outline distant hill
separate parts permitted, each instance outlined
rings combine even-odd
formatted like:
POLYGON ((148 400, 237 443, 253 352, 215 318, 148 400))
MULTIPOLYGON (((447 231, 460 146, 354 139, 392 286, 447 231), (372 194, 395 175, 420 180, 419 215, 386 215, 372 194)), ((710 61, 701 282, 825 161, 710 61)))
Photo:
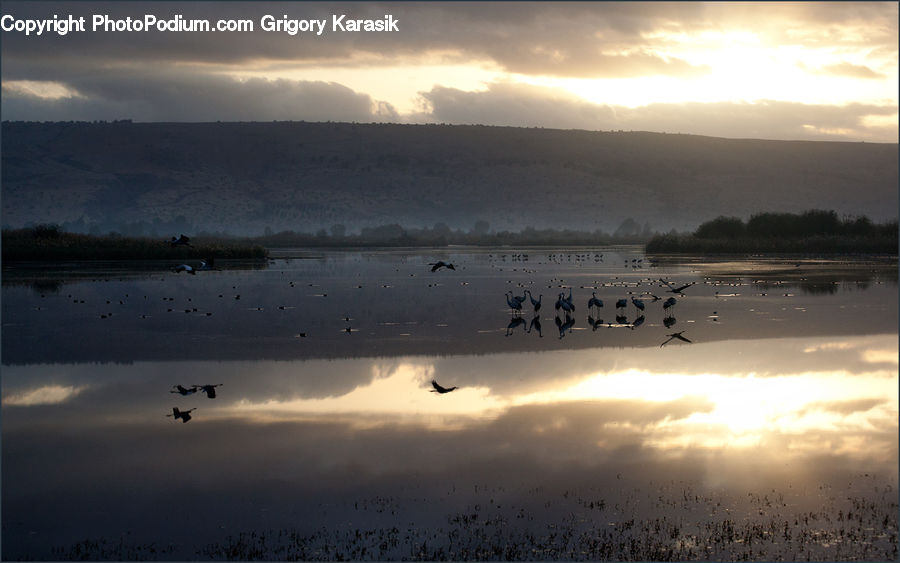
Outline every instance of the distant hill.
POLYGON ((489 222, 490 230, 520 230, 526 227, 614 231, 628 218, 655 231, 692 230, 702 222, 726 214, 747 219, 752 212, 833 209, 840 214, 865 215, 878 222, 898 217, 898 145, 892 144, 743 140, 641 132, 607 132, 467 126, 281 122, 267 123, 4 123, 2 127, 2 226, 21 227, 33 223, 59 223, 73 230, 146 234, 205 231, 252 235, 289 230, 311 232, 343 223, 349 233, 365 226, 398 223, 407 228, 444 224, 469 231, 478 220, 489 222))

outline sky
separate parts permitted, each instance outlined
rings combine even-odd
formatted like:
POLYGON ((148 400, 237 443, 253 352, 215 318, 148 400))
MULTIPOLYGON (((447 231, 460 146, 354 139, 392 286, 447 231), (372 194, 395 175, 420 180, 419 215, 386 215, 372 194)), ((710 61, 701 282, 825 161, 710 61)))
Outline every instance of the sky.
POLYGON ((283 120, 474 124, 596 130, 637 130, 746 138, 898 142, 898 4, 894 2, 574 2, 339 2, 335 3, 187 2, 6 2, 2 6, 2 119, 10 120, 259 121, 283 120), (117 21, 155 16, 159 21, 249 21, 254 31, 121 31, 92 29, 95 14, 117 21), (29 33, 22 31, 27 21, 51 20, 85 17, 85 31, 29 33), (394 31, 344 31, 333 28, 333 17, 346 18, 396 21, 394 31), (325 20, 323 33, 263 30, 265 21, 325 20))

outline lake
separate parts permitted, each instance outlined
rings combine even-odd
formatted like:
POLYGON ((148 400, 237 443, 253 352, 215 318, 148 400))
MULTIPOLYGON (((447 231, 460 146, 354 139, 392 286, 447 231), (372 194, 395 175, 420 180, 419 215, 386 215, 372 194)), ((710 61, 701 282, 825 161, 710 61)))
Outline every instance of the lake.
POLYGON ((173 272, 174 263, 107 263, 4 266, 2 293, 2 546, 4 559, 739 559, 896 559, 898 524, 898 283, 896 258, 771 258, 647 257, 637 246, 589 249, 282 250, 266 263, 222 263, 194 275, 173 272), (554 307, 560 296, 572 295, 573 313, 554 307), (183 395, 173 386, 217 385, 183 395), (518 310, 511 308, 506 293, 525 298, 518 310), (433 393, 432 380, 455 391, 433 393), (430 271, 439 259, 456 266, 430 271), (526 290, 542 303, 537 315, 526 290), (588 309, 593 295, 604 305, 588 309))

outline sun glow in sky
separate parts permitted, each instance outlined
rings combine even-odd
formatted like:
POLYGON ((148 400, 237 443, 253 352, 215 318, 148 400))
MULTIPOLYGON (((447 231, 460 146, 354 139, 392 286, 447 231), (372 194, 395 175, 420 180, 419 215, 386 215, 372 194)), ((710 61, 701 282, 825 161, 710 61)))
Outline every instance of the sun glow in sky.
POLYGON ((896 2, 713 3, 681 2, 374 3, 133 2, 116 5, 93 2, 5 2, 2 12, 18 19, 103 13, 119 18, 156 14, 160 18, 181 14, 186 18, 241 18, 256 22, 271 12, 295 19, 328 18, 337 12, 374 20, 390 13, 399 22, 399 32, 376 34, 326 32, 322 36, 255 31, 238 33, 75 33, 26 37, 15 31, 2 32, 2 109, 6 119, 133 119, 137 121, 282 120, 386 121, 404 123, 456 123, 606 130, 674 131, 730 137, 898 142, 898 11, 896 2))

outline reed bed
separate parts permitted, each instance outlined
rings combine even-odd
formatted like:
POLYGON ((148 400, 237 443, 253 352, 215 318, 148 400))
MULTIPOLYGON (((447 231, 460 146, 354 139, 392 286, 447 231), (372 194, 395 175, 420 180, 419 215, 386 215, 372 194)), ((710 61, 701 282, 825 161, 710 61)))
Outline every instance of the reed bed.
POLYGON ((172 246, 169 241, 156 239, 111 235, 101 236, 62 232, 52 226, 41 226, 28 229, 2 230, 2 261, 71 261, 94 260, 178 260, 201 259, 265 259, 269 253, 262 245, 224 239, 199 238, 191 240, 191 246, 172 246))
MULTIPOLYGON (((301 528, 250 530, 227 536, 223 541, 195 548, 192 558, 216 560, 345 561, 349 560, 478 561, 618 560, 671 561, 714 560, 810 561, 897 560, 898 508, 896 492, 890 485, 866 492, 820 487, 815 508, 775 490, 736 498, 727 494, 702 494, 687 486, 673 486, 664 491, 633 489, 620 497, 598 498, 598 491, 568 491, 528 506, 483 499, 448 512, 440 525, 424 526, 414 522, 413 499, 383 498, 376 502, 356 502, 345 508, 343 523, 301 528), (350 523, 366 521, 374 525, 376 519, 381 525, 360 526, 350 523)), ((117 541, 93 540, 53 552, 60 559, 176 559, 176 546, 130 545, 117 541)))

